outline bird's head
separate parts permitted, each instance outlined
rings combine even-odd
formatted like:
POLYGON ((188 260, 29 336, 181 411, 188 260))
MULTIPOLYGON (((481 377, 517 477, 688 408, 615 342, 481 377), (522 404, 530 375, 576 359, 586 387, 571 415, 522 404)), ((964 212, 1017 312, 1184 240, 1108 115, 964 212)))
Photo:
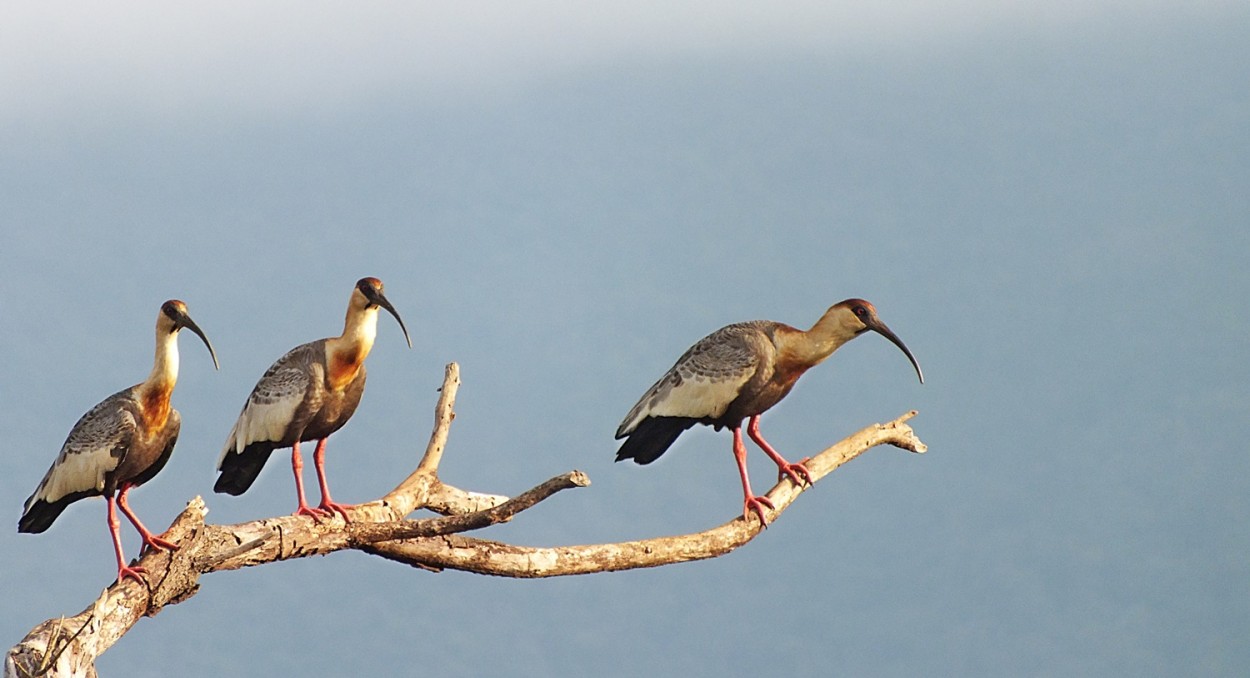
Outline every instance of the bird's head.
POLYGON ((921 369, 913 355, 900 338, 881 321, 874 306, 866 300, 854 298, 840 302, 829 310, 835 314, 842 327, 856 336, 868 331, 873 331, 883 336, 900 348, 910 361, 917 373, 919 380, 923 385, 923 375, 921 369))
POLYGON ((209 340, 201 329, 191 318, 188 313, 186 304, 180 300, 172 299, 163 303, 158 318, 158 328, 162 331, 172 335, 184 328, 190 329, 204 342, 210 353, 215 369, 219 369, 219 364, 213 348, 209 340))
POLYGON ((396 319, 400 326, 408 346, 412 347, 411 341, 403 321, 393 306, 385 296, 383 292, 383 282, 373 277, 366 277, 359 280, 356 284, 352 300, 353 305, 357 305, 363 310, 375 307, 380 307, 386 310, 396 319))

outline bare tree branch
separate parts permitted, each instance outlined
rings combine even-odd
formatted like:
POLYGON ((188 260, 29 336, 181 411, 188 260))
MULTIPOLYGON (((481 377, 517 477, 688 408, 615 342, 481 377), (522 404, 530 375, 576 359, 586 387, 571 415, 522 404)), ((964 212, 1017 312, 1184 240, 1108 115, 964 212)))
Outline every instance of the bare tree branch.
MULTIPOLYGON (((423 568, 464 570, 477 573, 517 578, 539 578, 653 567, 723 555, 750 541, 764 528, 758 520, 739 517, 717 527, 698 533, 618 543, 542 548, 515 546, 499 542, 454 535, 379 544, 367 550, 383 557, 423 568)), ((887 444, 921 454, 927 449, 905 422, 917 414, 912 411, 889 423, 870 426, 819 453, 806 462, 814 483, 872 447, 887 444)), ((767 495, 776 507, 767 513, 770 523, 811 486, 801 487, 786 479, 774 486, 767 495)))
MULTIPOLYGON (((461 533, 512 520, 515 516, 560 491, 590 485, 588 476, 576 470, 551 479, 514 498, 463 490, 443 483, 437 474, 454 416, 454 402, 460 382, 458 365, 447 365, 430 440, 415 470, 392 491, 351 511, 351 524, 336 516, 319 521, 303 516, 282 516, 233 525, 205 524, 208 508, 199 496, 191 501, 163 537, 180 545, 175 552, 146 551, 138 562, 148 572, 146 585, 128 579, 108 587, 94 603, 74 617, 50 619, 37 626, 5 655, 5 678, 31 678, 35 676, 95 676, 94 661, 142 618, 197 594, 202 574, 354 549, 429 570, 455 569, 514 578, 548 577, 658 566, 719 556, 749 542, 763 527, 756 518, 739 518, 701 533, 620 543, 538 548, 465 537, 461 533), (406 519, 418 509, 428 509, 441 517, 406 519)), ((889 423, 870 426, 811 458, 806 464, 814 482, 873 446, 888 444, 919 453, 926 448, 905 422, 916 414, 912 411, 889 423)), ((767 493, 776 507, 768 517, 774 520, 806 489, 785 479, 767 493)))

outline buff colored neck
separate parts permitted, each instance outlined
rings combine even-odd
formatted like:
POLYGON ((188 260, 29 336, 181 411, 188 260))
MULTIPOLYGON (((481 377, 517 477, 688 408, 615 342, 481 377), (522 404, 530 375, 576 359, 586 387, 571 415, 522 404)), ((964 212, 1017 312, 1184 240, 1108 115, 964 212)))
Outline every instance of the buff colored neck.
POLYGON ((779 351, 785 356, 796 363, 810 367, 823 361, 844 344, 857 336, 855 326, 863 327, 861 323, 857 323, 849 310, 840 306, 833 306, 809 329, 805 331, 783 326, 778 331, 779 351))
POLYGON ((179 355, 177 345, 177 332, 159 326, 156 335, 156 348, 153 369, 141 387, 145 390, 172 391, 176 383, 179 369, 179 355))
POLYGON ((177 344, 177 331, 162 325, 157 327, 154 366, 147 379, 139 386, 137 399, 141 405, 148 430, 154 432, 164 427, 170 411, 170 398, 178 377, 179 359, 177 344))
POLYGON ((339 337, 330 338, 326 342, 326 355, 330 370, 330 380, 333 387, 337 389, 342 387, 353 379, 369 353, 376 337, 378 306, 358 306, 354 298, 346 316, 343 334, 339 337))

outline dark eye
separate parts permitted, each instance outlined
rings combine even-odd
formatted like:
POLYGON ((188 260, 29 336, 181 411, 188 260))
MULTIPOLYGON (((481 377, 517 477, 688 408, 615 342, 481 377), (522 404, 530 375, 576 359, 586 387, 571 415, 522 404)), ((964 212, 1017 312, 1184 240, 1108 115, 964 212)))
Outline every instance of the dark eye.
POLYGON ((865 307, 861 306, 856 306, 853 310, 856 316, 862 317, 866 315, 867 311, 865 307))

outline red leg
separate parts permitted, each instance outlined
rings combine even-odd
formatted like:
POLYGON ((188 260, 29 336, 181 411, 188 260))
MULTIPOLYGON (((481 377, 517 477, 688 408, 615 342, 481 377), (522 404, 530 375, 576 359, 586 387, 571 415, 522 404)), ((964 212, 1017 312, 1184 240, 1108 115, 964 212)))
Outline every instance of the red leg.
POLYGON ((807 457, 796 463, 790 463, 774 450, 771 445, 764 440, 759 430, 759 414, 749 418, 747 432, 752 439, 778 466, 778 479, 788 476, 794 483, 800 487, 804 484, 812 484, 811 474, 804 464, 811 459, 807 457))
POLYGON ((118 567, 117 581, 121 584, 127 576, 146 586, 143 576, 145 572, 144 568, 138 566, 128 567, 124 558, 119 533, 119 522, 116 516, 114 497, 110 494, 107 498, 107 518, 114 546, 118 567))
POLYGON ((329 492, 324 470, 324 456, 327 439, 323 437, 318 443, 314 453, 314 463, 318 478, 322 499, 319 508, 327 514, 338 513, 342 516, 345 522, 351 522, 347 510, 354 509, 355 505, 337 503, 332 501, 329 492))
POLYGON ((746 449, 742 439, 740 426, 736 426, 732 429, 733 437, 734 453, 743 486, 744 496, 744 520, 753 510, 766 528, 768 523, 763 510, 766 505, 770 509, 775 508, 770 500, 764 496, 754 496, 751 489, 746 464, 746 449))
POLYGON ((127 501, 127 493, 134 486, 129 483, 123 483, 118 494, 116 501, 118 507, 132 523, 143 539, 144 544, 155 550, 175 550, 179 548, 176 544, 151 533, 142 523, 130 508, 127 501))
POLYGON ((310 507, 306 502, 302 478, 302 474, 303 466, 302 457, 299 451, 299 440, 293 444, 292 451, 292 466, 294 474, 298 500, 298 506, 294 515, 303 515, 310 516, 319 521, 328 514, 321 509, 310 507))

